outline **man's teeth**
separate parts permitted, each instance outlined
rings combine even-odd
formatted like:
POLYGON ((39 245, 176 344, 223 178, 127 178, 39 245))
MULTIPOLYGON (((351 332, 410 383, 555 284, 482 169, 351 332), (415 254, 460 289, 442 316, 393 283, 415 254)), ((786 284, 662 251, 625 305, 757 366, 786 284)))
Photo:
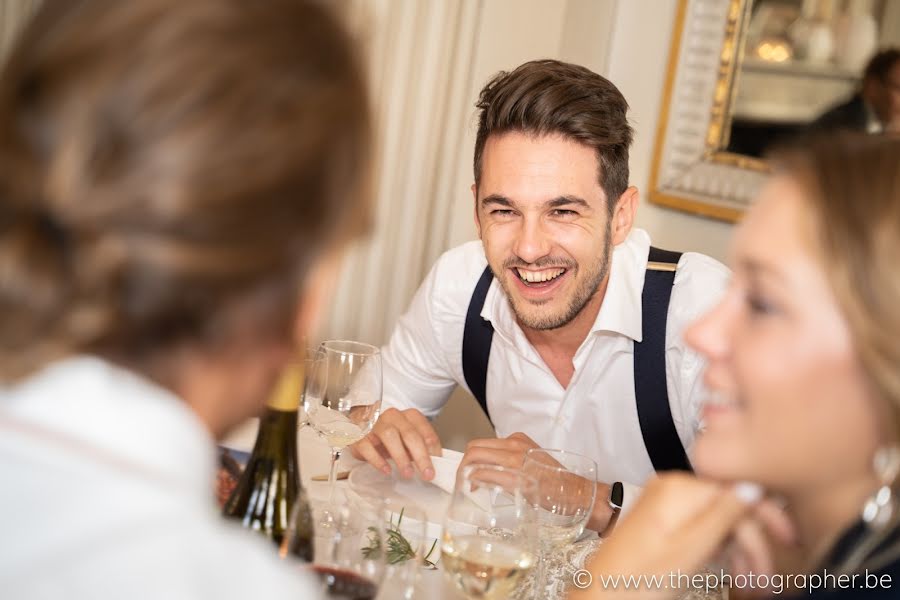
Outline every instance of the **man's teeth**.
POLYGON ((543 282, 555 279, 566 271, 562 268, 556 268, 539 271, 529 271, 521 269, 516 269, 521 279, 524 281, 532 283, 543 282))

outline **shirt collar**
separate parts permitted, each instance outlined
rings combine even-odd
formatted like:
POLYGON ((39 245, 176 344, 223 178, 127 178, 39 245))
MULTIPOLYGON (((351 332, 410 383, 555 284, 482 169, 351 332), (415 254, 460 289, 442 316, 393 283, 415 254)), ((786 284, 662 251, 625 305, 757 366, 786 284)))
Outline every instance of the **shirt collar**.
MULTIPOLYGON (((591 334, 598 332, 610 332, 622 335, 639 342, 642 340, 642 320, 641 299, 650 243, 649 235, 642 229, 633 229, 625 241, 614 247, 611 260, 609 281, 602 304, 591 330, 591 334)), ((491 322, 496 332, 511 342, 523 353, 534 352, 521 330, 501 285, 496 279, 492 283, 481 312, 481 317, 491 322)))

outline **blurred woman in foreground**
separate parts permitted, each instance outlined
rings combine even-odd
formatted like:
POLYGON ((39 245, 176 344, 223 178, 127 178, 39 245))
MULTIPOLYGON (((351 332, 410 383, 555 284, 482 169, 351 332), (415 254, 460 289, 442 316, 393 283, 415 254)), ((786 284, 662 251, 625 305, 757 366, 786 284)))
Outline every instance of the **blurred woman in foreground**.
POLYGON ((267 544, 223 523, 213 502, 214 439, 257 411, 329 289, 322 270, 368 221, 366 196, 370 127, 363 75, 348 36, 321 3, 295 0, 57 0, 48 0, 22 35, 0 77, 0 482, 0 591, 8 598, 197 598, 310 597, 311 585, 278 563, 267 544))
POLYGON ((601 585, 604 575, 691 573, 716 558, 724 543, 730 543, 735 573, 754 573, 756 585, 745 578, 733 581, 739 593, 800 595, 812 598, 896 598, 900 592, 900 531, 897 508, 900 425, 900 138, 860 137, 823 138, 775 157, 776 172, 738 229, 733 246, 733 282, 721 304, 685 333, 688 339, 708 360, 706 383, 714 395, 704 413, 705 431, 694 448, 693 461, 700 478, 678 475, 662 476, 648 487, 640 501, 590 564, 594 584, 577 598, 673 598, 686 588, 626 592, 601 585), (758 496, 759 488, 716 482, 753 482, 786 506, 783 513, 758 496), (818 584, 837 589, 809 591, 818 584))

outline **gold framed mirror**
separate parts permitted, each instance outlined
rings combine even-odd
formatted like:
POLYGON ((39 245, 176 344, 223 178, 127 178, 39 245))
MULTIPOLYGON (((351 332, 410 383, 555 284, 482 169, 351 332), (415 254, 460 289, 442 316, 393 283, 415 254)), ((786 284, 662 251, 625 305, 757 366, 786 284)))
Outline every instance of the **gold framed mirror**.
POLYGON ((857 93, 864 65, 877 48, 900 45, 900 2, 885 0, 679 0, 651 169, 649 200, 656 204, 730 222, 737 222, 765 179, 767 164, 761 157, 766 145, 807 129, 817 116, 857 93))

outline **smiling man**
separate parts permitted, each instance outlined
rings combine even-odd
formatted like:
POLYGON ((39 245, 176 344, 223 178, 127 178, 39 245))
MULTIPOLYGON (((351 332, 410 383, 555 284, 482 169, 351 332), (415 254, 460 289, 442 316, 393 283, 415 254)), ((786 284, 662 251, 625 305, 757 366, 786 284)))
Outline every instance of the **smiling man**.
POLYGON ((526 450, 536 446, 568 450, 592 457, 598 464, 598 497, 590 527, 604 531, 614 511, 604 499, 628 503, 655 469, 691 468, 686 454, 698 426, 701 360, 682 343, 683 327, 720 297, 729 272, 714 259, 695 253, 676 254, 651 248, 648 234, 632 227, 639 198, 637 189, 628 185, 628 152, 632 139, 625 99, 611 82, 582 67, 544 59, 527 63, 511 72, 498 74, 481 92, 474 158, 474 217, 480 239, 450 250, 439 259, 398 324, 384 355, 384 404, 386 408, 370 436, 353 447, 354 455, 387 470, 386 458, 393 458, 405 476, 434 477, 430 455, 440 453, 441 443, 428 420, 439 412, 458 383, 470 390, 493 421, 498 438, 471 441, 463 461, 521 466, 526 450))

